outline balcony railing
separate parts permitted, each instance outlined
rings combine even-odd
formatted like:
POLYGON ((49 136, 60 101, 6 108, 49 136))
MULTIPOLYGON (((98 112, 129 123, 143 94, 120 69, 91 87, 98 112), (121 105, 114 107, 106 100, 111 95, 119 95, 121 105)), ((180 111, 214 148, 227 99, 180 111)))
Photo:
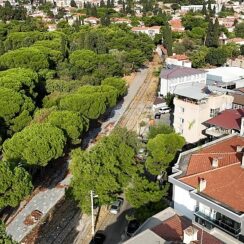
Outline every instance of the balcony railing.
POLYGON ((235 222, 237 226, 235 228, 235 226, 228 223, 226 221, 224 218, 218 220, 210 217, 197 209, 195 213, 194 212, 195 216, 196 216, 206 221, 215 227, 216 227, 229 234, 235 237, 237 237, 240 233, 241 230, 240 225, 239 223, 235 222))
POLYGON ((208 136, 209 135, 216 137, 220 137, 231 133, 231 131, 229 130, 224 130, 220 128, 216 127, 211 127, 207 129, 206 128, 205 132, 208 136))

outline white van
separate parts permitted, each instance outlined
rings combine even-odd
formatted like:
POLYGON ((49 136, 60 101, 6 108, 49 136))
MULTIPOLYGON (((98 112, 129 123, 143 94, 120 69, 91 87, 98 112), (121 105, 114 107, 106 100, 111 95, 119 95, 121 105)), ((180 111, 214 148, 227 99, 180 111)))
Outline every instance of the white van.
POLYGON ((170 112, 172 110, 168 107, 163 107, 165 108, 160 108, 159 111, 160 114, 165 114, 170 112))

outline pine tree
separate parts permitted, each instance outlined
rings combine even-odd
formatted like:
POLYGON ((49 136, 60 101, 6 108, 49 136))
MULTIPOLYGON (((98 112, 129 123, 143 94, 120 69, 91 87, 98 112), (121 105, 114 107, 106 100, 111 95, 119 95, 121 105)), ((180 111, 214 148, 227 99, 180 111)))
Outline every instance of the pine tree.
POLYGON ((210 13, 212 9, 211 6, 211 2, 212 1, 208 0, 208 10, 210 13))
POLYGON ((205 44, 207 47, 212 47, 213 39, 213 33, 214 29, 213 31, 214 26, 212 21, 210 18, 208 25, 207 33, 206 37, 205 44))
POLYGON ((105 5, 105 4, 104 0, 101 0, 100 3, 100 7, 104 7, 105 5))
POLYGON ((213 34, 212 47, 218 47, 219 45, 219 41, 220 31, 218 18, 216 18, 213 28, 213 34))
POLYGON ((165 27, 163 29, 163 44, 167 50, 168 57, 169 56, 173 55, 172 54, 172 46, 173 42, 172 37, 172 32, 170 27, 168 23, 169 22, 166 22, 165 27))
POLYGON ((207 13, 206 2, 204 0, 203 4, 202 13, 203 15, 207 15, 207 13))

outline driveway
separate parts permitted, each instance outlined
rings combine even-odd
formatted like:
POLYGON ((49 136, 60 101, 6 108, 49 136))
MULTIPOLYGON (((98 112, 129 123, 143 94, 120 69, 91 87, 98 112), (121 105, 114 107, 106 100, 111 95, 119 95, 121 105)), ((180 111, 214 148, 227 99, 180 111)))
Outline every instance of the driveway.
POLYGON ((131 206, 129 205, 127 201, 125 201, 119 214, 115 215, 110 213, 108 213, 102 225, 101 227, 100 225, 100 230, 103 230, 106 236, 106 240, 105 240, 104 244, 117 244, 122 243, 122 242, 125 238, 125 232, 127 225, 126 215, 131 214, 132 212, 131 206))

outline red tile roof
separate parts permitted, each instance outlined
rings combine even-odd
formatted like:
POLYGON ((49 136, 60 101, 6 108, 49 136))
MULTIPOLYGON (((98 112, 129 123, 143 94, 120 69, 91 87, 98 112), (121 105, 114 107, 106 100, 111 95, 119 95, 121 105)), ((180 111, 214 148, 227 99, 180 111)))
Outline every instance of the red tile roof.
POLYGON ((241 166, 241 162, 243 154, 243 152, 236 152, 237 146, 244 146, 244 138, 239 136, 234 136, 230 138, 209 146, 200 150, 196 153, 193 153, 190 158, 187 170, 185 176, 181 177, 180 180, 185 183, 195 188, 197 188, 199 184, 199 179, 203 178, 207 181, 207 185, 203 193, 214 200, 238 212, 244 212, 244 170, 241 166), (212 168, 211 162, 213 158, 218 159, 218 168, 212 168))
MULTIPOLYGON (((182 243, 185 229, 192 225, 191 221, 186 218, 182 216, 175 215, 170 218, 166 220, 162 223, 155 227, 151 229, 152 231, 161 237, 165 240, 171 242, 178 242, 182 243)), ((223 244, 223 242, 211 235, 206 232, 201 230, 198 227, 194 226, 193 227, 198 230, 197 236, 197 240, 193 243, 200 243, 201 237, 202 234, 202 244, 223 244)))
POLYGON ((208 120, 205 123, 216 126, 226 129, 232 129, 239 130, 240 132, 241 124, 241 118, 244 117, 244 109, 230 109, 223 111, 223 112, 215 117, 208 120))
POLYGON ((178 54, 171 56, 168 57, 170 58, 177 59, 179 61, 185 60, 189 60, 188 56, 187 56, 184 54, 179 55, 181 54, 176 55, 178 54))
POLYGON ((173 19, 169 21, 169 23, 173 31, 181 31, 179 32, 184 31, 185 28, 184 27, 182 24, 181 19, 173 19))

